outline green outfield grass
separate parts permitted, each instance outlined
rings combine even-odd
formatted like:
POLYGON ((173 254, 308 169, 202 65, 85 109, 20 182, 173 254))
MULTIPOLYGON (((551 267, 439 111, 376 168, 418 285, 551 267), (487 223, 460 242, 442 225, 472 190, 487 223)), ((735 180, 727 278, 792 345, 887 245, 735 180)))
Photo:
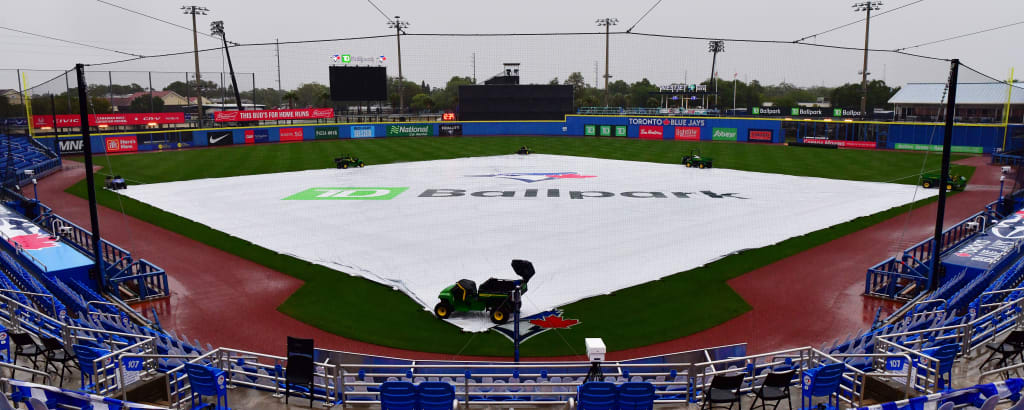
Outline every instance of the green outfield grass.
MULTIPOLYGON (((938 170, 940 155, 922 153, 787 147, 776 145, 667 141, 641 141, 630 139, 549 137, 447 137, 325 141, 231 147, 100 157, 95 160, 105 174, 120 174, 133 183, 150 183, 333 167, 333 157, 346 152, 373 164, 509 154, 523 144, 540 153, 677 164, 681 156, 697 146, 721 168, 854 180, 916 183, 918 173, 938 170)), ((509 356, 511 344, 495 332, 468 334, 435 318, 408 297, 385 286, 276 253, 142 203, 100 189, 96 195, 101 204, 306 281, 304 285, 277 309, 288 315, 329 332, 372 343, 413 350, 468 355, 509 356)), ((582 354, 583 338, 600 335, 611 350, 642 346, 686 336, 736 317, 751 308, 726 284, 727 280, 765 265, 904 213, 909 207, 898 207, 766 247, 730 256, 694 270, 563 306, 567 317, 583 321, 571 329, 546 332, 523 343, 522 354, 536 356, 582 354)), ((81 197, 87 193, 82 181, 67 190, 81 197)), ((955 165, 952 172, 970 176, 974 169, 955 165)))

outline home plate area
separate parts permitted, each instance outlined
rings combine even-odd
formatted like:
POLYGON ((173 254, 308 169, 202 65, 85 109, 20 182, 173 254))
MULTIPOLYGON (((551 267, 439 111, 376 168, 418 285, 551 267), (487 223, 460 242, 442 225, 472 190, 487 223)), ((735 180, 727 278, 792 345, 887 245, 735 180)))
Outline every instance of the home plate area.
MULTIPOLYGON (((373 165, 364 168, 319 170, 184 181, 132 186, 119 193, 269 249, 390 286, 407 294, 426 309, 434 308, 440 291, 464 278, 481 284, 489 278, 518 279, 509 264, 513 259, 531 260, 536 270, 523 297, 522 313, 545 326, 572 326, 555 309, 571 302, 629 287, 695 268, 735 252, 765 246, 934 195, 910 185, 850 181, 717 169, 686 168, 680 165, 532 154, 373 165)), ((449 321, 468 331, 485 331, 493 326, 486 314, 456 313, 449 321)))

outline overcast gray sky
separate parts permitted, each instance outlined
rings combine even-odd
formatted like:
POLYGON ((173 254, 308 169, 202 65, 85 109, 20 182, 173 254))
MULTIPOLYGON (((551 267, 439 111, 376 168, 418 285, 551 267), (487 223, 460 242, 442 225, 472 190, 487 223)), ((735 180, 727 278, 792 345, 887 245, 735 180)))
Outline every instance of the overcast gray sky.
MULTIPOLYGON (((604 36, 548 37, 427 38, 403 37, 404 77, 440 86, 453 75, 473 75, 473 53, 480 82, 500 70, 501 62, 521 62, 526 82, 543 82, 578 71, 594 84, 596 64, 604 74, 604 36)), ((617 31, 630 27, 656 0, 609 1, 603 0, 417 0, 374 0, 387 13, 411 21, 408 33, 482 33, 597 32, 596 18, 618 17, 617 31)), ((366 0, 304 1, 283 2, 230 0, 185 2, 104 0, 190 27, 191 21, 178 7, 189 3, 210 8, 209 15, 199 17, 198 29, 208 33, 210 21, 224 20, 229 40, 246 43, 318 39, 391 34, 385 19, 366 0)), ((755 1, 745 0, 689 1, 665 0, 633 31, 674 35, 792 41, 863 17, 851 9, 851 2, 827 0, 755 1)), ((5 1, 0 26, 43 34, 137 54, 155 54, 191 50, 191 33, 93 0, 5 1)), ((894 49, 1024 20, 1024 0, 984 0, 978 1, 927 0, 872 19, 871 48, 894 49)), ((859 81, 861 53, 807 47, 729 42, 717 61, 720 78, 758 79, 765 83, 784 81, 801 85, 835 85, 859 81)), ((612 77, 632 82, 646 77, 658 83, 696 82, 709 76, 711 61, 705 41, 613 36, 611 43, 612 77)), ((281 46, 281 76, 285 89, 310 81, 326 82, 330 55, 386 56, 389 75, 397 75, 394 37, 385 39, 281 46)), ((964 63, 1003 80, 1013 66, 1024 72, 1024 54, 1018 49, 1024 24, 907 51, 944 58, 960 58, 964 63)), ((56 42, 0 29, 0 69, 69 69, 75 62, 94 63, 123 59, 124 55, 56 42)), ((949 64, 872 52, 869 68, 870 76, 894 83, 943 81, 949 64)), ((236 72, 255 73, 258 87, 276 87, 277 60, 274 46, 232 49, 236 72)), ((178 72, 193 71, 192 56, 188 55, 89 68, 95 70, 153 70, 178 72)), ((853 47, 863 47, 864 26, 862 22, 807 41, 853 47)), ((203 53, 202 71, 220 71, 223 63, 221 52, 203 53)), ((146 75, 116 74, 113 83, 146 83, 146 75)), ((0 88, 16 88, 14 73, 0 70, 0 88)), ((181 75, 160 74, 153 79, 158 89, 181 75)), ((37 84, 53 73, 30 72, 30 82, 37 84)), ((886 1, 881 11, 892 9, 915 0, 886 1)), ((200 36, 200 47, 216 47, 217 40, 200 36)), ((251 87, 251 74, 238 79, 243 90, 251 87)), ((89 82, 107 82, 106 75, 93 75, 89 82)), ((204 78, 219 81, 218 75, 204 74, 204 78)))

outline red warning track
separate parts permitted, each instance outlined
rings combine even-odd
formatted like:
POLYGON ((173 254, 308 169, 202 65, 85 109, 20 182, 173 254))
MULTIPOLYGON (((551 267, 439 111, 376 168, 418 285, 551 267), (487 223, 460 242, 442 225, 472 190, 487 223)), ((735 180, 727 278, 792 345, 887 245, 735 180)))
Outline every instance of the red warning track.
MULTIPOLYGON (((728 282, 751 306, 752 310, 728 322, 684 338, 609 354, 611 360, 660 354, 746 341, 752 353, 806 345, 818 346, 870 326, 878 306, 888 313, 895 307, 890 303, 861 296, 867 268, 933 234, 936 206, 932 204, 747 273, 728 282)), ((283 356, 285 335, 315 338, 320 348, 420 359, 454 359, 452 355, 407 351, 355 341, 317 329, 275 310, 302 284, 297 279, 102 206, 98 211, 103 237, 131 251, 135 257, 146 259, 167 270, 172 297, 137 307, 150 317, 149 308, 155 308, 164 327, 205 343, 283 356)), ((956 223, 981 209, 996 198, 999 190, 999 167, 988 165, 988 157, 974 157, 957 162, 977 167, 966 191, 948 198, 946 224, 956 223)), ((54 211, 86 229, 90 228, 87 202, 63 191, 84 177, 84 168, 70 166, 40 181, 39 196, 54 211)))

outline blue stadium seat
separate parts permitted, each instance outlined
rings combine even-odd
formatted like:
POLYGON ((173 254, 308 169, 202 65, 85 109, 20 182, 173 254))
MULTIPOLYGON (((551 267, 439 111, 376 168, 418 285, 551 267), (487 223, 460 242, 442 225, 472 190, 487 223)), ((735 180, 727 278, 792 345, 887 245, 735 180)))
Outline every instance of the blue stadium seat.
POLYGON ((617 401, 619 410, 648 410, 653 408, 655 397, 656 399, 655 388, 651 383, 641 382, 629 382, 621 385, 618 390, 618 399, 617 401))
POLYGON ((419 405, 419 410, 447 410, 454 408, 455 398, 455 392, 453 386, 444 382, 428 382, 421 383, 416 387, 419 405))
POLYGON ((185 363, 185 371, 188 376, 191 392, 190 403, 195 409, 197 396, 202 406, 202 396, 214 396, 216 399, 215 410, 229 410, 227 403, 226 374, 223 370, 198 364, 190 363, 185 363))
POLYGON ((399 381, 390 381, 381 384, 381 405, 382 409, 395 410, 416 410, 418 405, 416 386, 409 382, 399 381))
POLYGON ((615 410, 617 405, 617 389, 614 383, 606 382, 588 382, 579 387, 577 397, 578 409, 585 410, 615 410))

